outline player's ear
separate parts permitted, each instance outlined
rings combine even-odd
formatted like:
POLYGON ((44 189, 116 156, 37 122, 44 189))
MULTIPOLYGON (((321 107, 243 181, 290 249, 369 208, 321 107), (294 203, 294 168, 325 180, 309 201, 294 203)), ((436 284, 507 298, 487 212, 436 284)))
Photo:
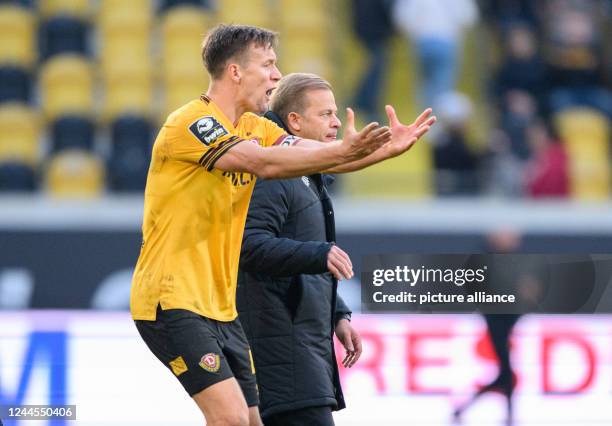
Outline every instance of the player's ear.
POLYGON ((228 66, 228 72, 230 77, 234 82, 239 83, 241 82, 242 77, 242 73, 239 65, 235 63, 230 63, 228 66))
POLYGON ((298 113, 294 112, 290 112, 287 117, 286 123, 289 128, 292 134, 296 134, 300 132, 301 130, 301 117, 298 113))

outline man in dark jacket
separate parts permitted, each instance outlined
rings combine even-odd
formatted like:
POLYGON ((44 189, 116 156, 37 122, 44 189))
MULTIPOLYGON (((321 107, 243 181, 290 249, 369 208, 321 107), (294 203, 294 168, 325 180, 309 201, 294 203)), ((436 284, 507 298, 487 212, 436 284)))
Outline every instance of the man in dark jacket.
MULTIPOLYGON (((256 371, 260 397, 260 409, 265 426, 333 426, 332 410, 345 408, 333 344, 334 332, 346 351, 343 361, 344 367, 351 367, 361 355, 360 335, 350 326, 350 311, 337 293, 338 280, 351 278, 353 274, 350 257, 335 244, 334 213, 326 186, 333 178, 328 175, 316 174, 283 180, 258 180, 252 196, 242 244, 237 295, 237 305, 240 319, 250 343, 256 371)), ((290 74, 281 80, 272 98, 271 111, 265 115, 295 136, 297 140, 288 142, 300 145, 299 138, 315 138, 330 143, 335 140, 341 124, 337 116, 337 109, 331 87, 326 81, 313 74, 290 74)), ((405 152, 409 147, 389 146, 374 155, 331 171, 340 172, 356 170, 405 152)), ((414 143, 435 121, 428 110, 411 126, 396 127, 397 131, 412 131, 415 135, 414 143)), ((394 111, 388 110, 390 121, 394 123, 394 111)))

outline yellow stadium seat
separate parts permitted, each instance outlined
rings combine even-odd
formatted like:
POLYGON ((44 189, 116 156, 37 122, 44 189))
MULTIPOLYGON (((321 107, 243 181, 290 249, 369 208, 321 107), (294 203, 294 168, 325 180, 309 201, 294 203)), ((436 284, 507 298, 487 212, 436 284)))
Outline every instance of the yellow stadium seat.
POLYGON ((153 12, 150 0, 121 1, 107 0, 101 3, 100 15, 98 21, 98 31, 100 39, 100 56, 103 73, 109 73, 117 61, 121 62, 130 58, 135 61, 150 61, 151 53, 151 37, 153 26, 153 12))
POLYGON ((9 63, 28 68, 33 64, 37 55, 35 40, 36 39, 35 26, 35 20, 32 14, 26 9, 14 6, 5 5, 0 7, 0 63, 9 63))
POLYGON ((27 163, 32 166, 38 165, 40 154, 40 146, 39 142, 40 130, 40 121, 35 111, 25 105, 17 103, 10 103, 0 106, 0 162, 11 160, 27 163))
POLYGON ((410 150, 409 155, 403 155, 354 173, 347 174, 342 177, 342 186, 345 194, 353 198, 417 199, 430 198, 435 191, 433 187, 433 171, 431 147, 428 143, 419 143, 410 150))
POLYGON ((105 175, 104 165, 101 160, 91 153, 83 150, 65 150, 55 155, 49 160, 45 178, 45 182, 47 189, 52 196, 64 198, 90 198, 100 196, 104 189, 105 175))
POLYGON ((264 0, 251 0, 247 1, 239 0, 224 0, 219 2, 218 1, 217 18, 219 22, 238 24, 254 25, 258 26, 269 27, 273 22, 272 16, 272 11, 269 6, 270 1, 264 0))
POLYGON ((38 2, 40 11, 44 18, 57 15, 70 15, 85 19, 89 18, 91 13, 89 0, 42 0, 38 2))
POLYGON ((167 114, 187 102, 196 98, 208 88, 208 77, 201 58, 201 48, 203 37, 210 26, 211 16, 198 7, 185 6, 170 9, 162 18, 162 68, 165 96, 164 113, 167 114))
POLYGON ((332 12, 333 7, 328 1, 320 0, 312 0, 308 1, 298 0, 282 0, 280 7, 280 12, 279 21, 281 26, 281 30, 284 36, 286 31, 295 30, 299 30, 322 31, 329 32, 331 23, 331 19, 334 15, 332 12))
MULTIPOLYGON (((132 9, 139 2, 123 1, 119 5, 104 12, 100 15, 97 21, 97 26, 102 41, 109 37, 121 38, 124 37, 138 37, 149 38, 153 25, 153 16, 150 4, 145 7, 132 9)), ((105 5, 109 2, 102 2, 105 5)))
POLYGON ((200 44, 211 25, 211 16, 202 9, 197 7, 189 6, 174 7, 162 15, 161 24, 162 35, 164 42, 180 39, 198 37, 200 44))
POLYGON ((113 70, 117 68, 123 68, 122 64, 129 63, 140 63, 149 64, 151 61, 152 53, 150 41, 148 37, 143 37, 136 35, 128 35, 119 37, 115 36, 107 38, 101 41, 100 56, 99 54, 101 71, 103 75, 114 72, 113 70))
POLYGON ((316 37, 301 37, 289 37, 284 39, 280 47, 279 58, 280 68, 283 73, 298 72, 311 72, 330 79, 333 67, 331 63, 331 53, 327 44, 316 37))
POLYGON ((120 38, 121 37, 140 37, 148 39, 150 37, 153 26, 150 18, 144 15, 135 17, 131 15, 120 16, 115 19, 99 23, 97 27, 102 41, 110 37, 120 38))
MULTIPOLYGON (((210 16, 198 8, 184 6, 186 7, 176 7, 168 11, 162 18, 162 69, 165 80, 174 79, 185 74, 196 75, 201 72, 205 74, 201 58, 201 47, 203 38, 209 26, 210 16)), ((197 77, 200 81, 204 77, 197 77)))
POLYGON ((154 15, 153 0, 102 0, 97 14, 98 18, 98 24, 103 25, 106 23, 114 21, 127 21, 132 20, 136 22, 144 20, 151 23, 154 15))
POLYGON ((150 42, 148 38, 134 37, 114 37, 103 40, 100 52, 100 64, 102 75, 112 73, 115 68, 121 68, 121 64, 127 62, 141 62, 146 64, 150 63, 152 55, 150 42))
POLYGON ((205 93, 207 89, 207 85, 200 76, 194 75, 194 76, 187 78, 173 80, 165 85, 165 99, 164 114, 166 115, 188 102, 199 97, 203 93, 205 93))
POLYGON ((103 78, 105 86, 105 98, 103 110, 104 118, 110 120, 123 113, 135 113, 141 115, 150 116, 153 110, 153 70, 149 62, 141 62, 123 63, 118 63, 116 67, 104 74, 103 78))
POLYGON ((601 141, 610 139, 610 124, 604 115, 596 110, 588 108, 573 108, 564 111, 557 114, 556 118, 561 136, 565 137, 568 141, 583 137, 588 139, 601 141))
POLYGON ((192 43, 186 43, 178 46, 182 46, 182 48, 172 49, 168 51, 168 55, 162 58, 162 72, 164 77, 164 81, 174 80, 182 78, 187 75, 191 77, 195 77, 199 82, 207 82, 207 73, 199 52, 198 47, 192 43))
POLYGON ((45 114, 49 119, 53 119, 63 114, 74 113, 83 113, 87 114, 93 112, 93 75, 91 65, 85 58, 75 55, 57 55, 44 64, 40 77, 42 96, 43 100, 42 104, 45 114))
POLYGON ((610 125, 605 116, 597 111, 585 108, 574 108, 558 113, 555 118, 560 134, 568 153, 572 197, 583 200, 607 200, 610 196, 610 180, 612 176, 609 157, 610 125))

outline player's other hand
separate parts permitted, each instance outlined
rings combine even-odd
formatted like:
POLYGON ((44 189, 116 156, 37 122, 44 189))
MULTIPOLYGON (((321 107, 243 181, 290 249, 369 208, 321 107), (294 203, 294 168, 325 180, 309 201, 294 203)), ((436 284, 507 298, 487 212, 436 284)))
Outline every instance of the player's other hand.
POLYGON ((388 126, 381 126, 376 122, 370 123, 358 132, 355 128, 355 121, 353 109, 347 108, 346 124, 343 136, 342 145, 344 149, 344 154, 346 158, 346 162, 348 162, 360 159, 370 154, 391 140, 391 132, 388 126))
POLYGON ((342 363, 345 368, 350 368, 357 362, 362 352, 362 345, 360 336, 347 319, 341 319, 337 324, 335 330, 335 334, 346 350, 342 363))
POLYGON ((412 124, 408 125, 402 124, 397 117, 394 109, 391 105, 387 105, 385 109, 387 114, 392 135, 392 139, 385 147, 389 153, 389 157, 393 157, 401 154, 409 150, 416 142, 420 138, 429 131, 432 125, 436 122, 437 118, 431 115, 432 109, 428 108, 422 112, 412 124))
POLYGON ((337 280, 348 279, 352 278, 354 275, 351 261, 347 253, 345 252, 337 246, 333 245, 329 251, 327 257, 327 265, 329 272, 331 272, 337 280))

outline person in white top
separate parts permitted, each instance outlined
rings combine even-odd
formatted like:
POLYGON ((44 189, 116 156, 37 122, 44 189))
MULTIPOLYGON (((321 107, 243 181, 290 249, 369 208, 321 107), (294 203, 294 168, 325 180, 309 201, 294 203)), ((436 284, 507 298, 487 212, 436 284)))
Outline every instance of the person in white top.
POLYGON ((464 32, 478 20, 479 13, 475 0, 396 0, 393 15, 395 25, 402 34, 413 41, 421 68, 421 81, 422 91, 420 101, 425 105, 435 105, 438 97, 443 94, 454 91, 456 79, 459 69, 459 60, 464 32))

